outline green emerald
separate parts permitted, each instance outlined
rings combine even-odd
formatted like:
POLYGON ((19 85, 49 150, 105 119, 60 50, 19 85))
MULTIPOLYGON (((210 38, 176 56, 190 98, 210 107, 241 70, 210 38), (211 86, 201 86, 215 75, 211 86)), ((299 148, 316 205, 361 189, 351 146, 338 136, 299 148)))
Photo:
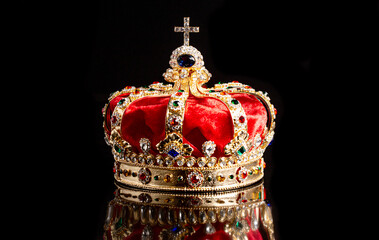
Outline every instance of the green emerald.
POLYGON ((240 155, 242 155, 246 152, 246 148, 245 150, 244 146, 243 146, 237 151, 238 155, 242 156, 240 155))
POLYGON ((239 101, 235 99, 234 99, 230 101, 232 102, 231 103, 235 105, 239 104, 239 101))
POLYGON ((121 99, 118 103, 118 105, 122 105, 125 101, 124 97, 123 99, 121 99))
POLYGON ((178 90, 178 92, 184 92, 184 90, 178 90))
POLYGON ((158 180, 159 178, 159 176, 154 176, 154 180, 158 180))
POLYGON ((123 220, 121 216, 120 218, 116 224, 115 226, 117 230, 118 229, 121 228, 123 225, 123 220))
POLYGON ((230 175, 229 178, 232 179, 234 178, 234 175, 230 175))
POLYGON ((175 101, 171 104, 175 107, 178 107, 179 105, 179 101, 175 101))
POLYGON ((122 149, 120 148, 116 145, 114 145, 114 150, 119 153, 121 153, 122 149))

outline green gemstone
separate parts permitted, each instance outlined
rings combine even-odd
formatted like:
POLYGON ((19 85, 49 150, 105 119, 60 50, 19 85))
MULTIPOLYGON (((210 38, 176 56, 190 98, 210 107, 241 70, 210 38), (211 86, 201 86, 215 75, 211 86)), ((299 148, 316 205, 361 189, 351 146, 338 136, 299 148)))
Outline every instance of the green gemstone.
POLYGON ((179 101, 175 101, 171 104, 175 107, 178 107, 179 105, 179 101))
POLYGON ((155 89, 153 88, 149 88, 148 91, 155 91, 155 89))
POLYGON ((154 180, 159 180, 159 176, 154 176, 154 180))
POLYGON ((121 99, 118 103, 118 105, 122 105, 125 101, 124 97, 123 99, 121 99))
POLYGON ((120 148, 116 145, 114 145, 114 150, 119 153, 121 153, 122 149, 120 148))
POLYGON ((116 224, 115 226, 117 230, 118 229, 121 228, 123 225, 123 220, 121 216, 120 218, 116 224))
POLYGON ((234 99, 230 101, 232 102, 231 103, 235 105, 239 104, 239 101, 235 99, 234 99))
POLYGON ((215 90, 210 90, 209 93, 211 93, 215 92, 215 90))
POLYGON ((211 182, 212 181, 212 177, 210 176, 208 176, 207 179, 208 182, 211 182))
POLYGON ((242 229, 243 227, 242 223, 238 221, 237 220, 236 227, 238 229, 242 229))
POLYGON ((178 90, 178 92, 184 92, 184 90, 178 90))
POLYGON ((184 177, 180 175, 180 177, 179 175, 177 179, 180 183, 181 182, 184 180, 184 177))
POLYGON ((232 179, 234 178, 234 175, 229 175, 229 178, 232 179))
POLYGON ((243 146, 237 151, 238 155, 242 156, 240 155, 242 155, 246 152, 246 148, 245 150, 244 146, 243 146))

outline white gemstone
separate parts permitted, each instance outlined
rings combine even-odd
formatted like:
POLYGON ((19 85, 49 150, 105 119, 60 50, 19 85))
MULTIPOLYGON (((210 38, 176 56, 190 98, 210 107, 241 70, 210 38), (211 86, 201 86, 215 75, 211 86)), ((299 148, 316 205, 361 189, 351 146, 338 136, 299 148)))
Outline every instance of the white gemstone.
POLYGON ((176 162, 178 166, 183 166, 184 164, 184 162, 182 158, 181 158, 176 161, 176 162))
POLYGON ((226 210, 225 209, 221 209, 219 212, 218 217, 220 222, 224 222, 226 218, 226 210))
POLYGON ((222 167, 226 166, 227 162, 225 157, 221 157, 219 161, 219 166, 222 167))
POLYGON ((140 147, 143 152, 146 153, 150 151, 150 143, 149 139, 145 138, 141 138, 139 142, 140 143, 140 147))
POLYGON ((158 165, 163 165, 164 162, 162 158, 157 158, 156 160, 158 165))
POLYGON ((215 212, 212 210, 208 210, 208 216, 211 222, 214 223, 217 221, 215 212))
POLYGON ((198 163, 199 167, 203 167, 207 164, 206 163, 205 159, 201 158, 199 162, 198 160, 198 163))
POLYGON ((180 78, 184 78, 188 77, 188 71, 186 69, 182 69, 180 73, 180 78))
POLYGON ((188 167, 192 167, 194 164, 194 160, 193 159, 189 159, 186 164, 188 167))
POLYGON ((166 165, 168 166, 172 166, 173 162, 172 159, 166 159, 166 165))
POLYGON ((254 147, 256 148, 260 145, 262 141, 260 135, 261 134, 257 134, 254 138, 254 147))
POLYGON ((213 157, 209 159, 207 165, 208 167, 212 167, 215 166, 217 159, 218 158, 213 157))
POLYGON ((216 231, 215 227, 210 223, 207 223, 205 226, 205 234, 207 235, 211 235, 215 233, 216 231))
POLYGON ((203 153, 206 157, 210 157, 215 151, 216 147, 216 144, 212 141, 207 141, 203 143, 202 148, 203 149, 203 153))

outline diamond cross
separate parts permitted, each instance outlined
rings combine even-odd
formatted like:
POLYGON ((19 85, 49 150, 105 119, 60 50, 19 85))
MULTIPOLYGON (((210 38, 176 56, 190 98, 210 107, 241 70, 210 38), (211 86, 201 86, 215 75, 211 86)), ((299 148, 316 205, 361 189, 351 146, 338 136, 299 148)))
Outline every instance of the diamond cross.
POLYGON ((198 33, 199 31, 199 27, 191 27, 189 26, 190 18, 188 17, 184 17, 184 26, 182 27, 177 27, 177 25, 174 29, 175 32, 183 32, 184 34, 184 46, 189 46, 189 33, 198 33))

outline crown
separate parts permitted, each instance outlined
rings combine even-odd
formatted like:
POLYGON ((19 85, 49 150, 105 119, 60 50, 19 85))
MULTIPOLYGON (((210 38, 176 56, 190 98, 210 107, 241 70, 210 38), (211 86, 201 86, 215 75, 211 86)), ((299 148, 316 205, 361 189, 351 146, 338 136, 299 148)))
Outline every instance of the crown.
POLYGON ((115 180, 133 187, 166 190, 200 191, 223 190, 237 188, 252 184, 262 178, 265 165, 263 153, 272 140, 274 133, 276 111, 267 94, 239 82, 219 83, 210 88, 203 87, 210 80, 211 75, 204 65, 203 57, 197 49, 189 45, 189 33, 199 32, 199 27, 189 27, 189 18, 184 18, 184 27, 174 27, 175 32, 184 32, 184 44, 173 51, 169 62, 170 66, 162 76, 168 83, 154 82, 147 87, 138 87, 128 86, 111 94, 103 110, 105 137, 106 143, 111 146, 115 161, 114 166, 115 180))
POLYGON ((114 199, 109 202, 104 225, 104 239, 123 239, 130 237, 149 240, 156 239, 199 239, 199 236, 204 237, 220 239, 275 239, 273 219, 270 205, 265 200, 265 189, 262 181, 251 186, 235 190, 216 193, 183 193, 172 194, 160 191, 148 191, 141 189, 135 189, 117 185, 114 199))

